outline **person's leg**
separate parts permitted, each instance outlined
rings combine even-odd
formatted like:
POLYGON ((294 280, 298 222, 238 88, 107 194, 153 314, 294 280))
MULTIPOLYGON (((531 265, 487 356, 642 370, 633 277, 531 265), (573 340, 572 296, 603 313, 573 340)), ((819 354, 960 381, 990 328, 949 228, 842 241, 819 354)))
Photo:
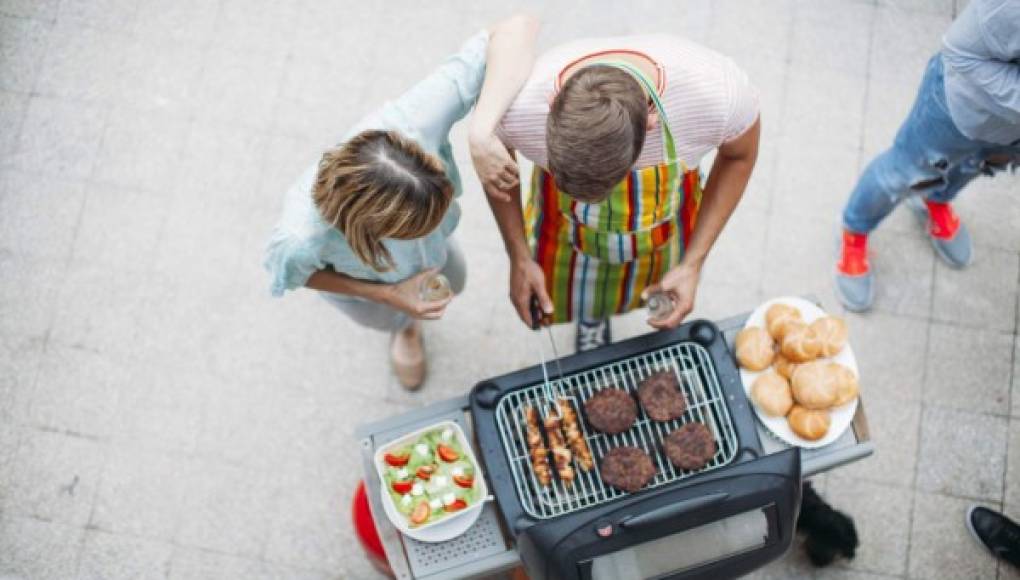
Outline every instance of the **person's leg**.
POLYGON ((426 372, 425 358, 420 323, 404 313, 377 303, 324 292, 319 292, 320 296, 361 326, 392 333, 391 354, 391 362, 397 379, 405 388, 413 390, 421 386, 426 372))
MULTIPOLYGON (((861 176, 848 201, 843 214, 843 245, 835 277, 837 295, 846 308, 852 311, 866 311, 874 300, 874 276, 867 258, 867 237, 901 201, 913 195, 926 195, 947 189, 947 177, 952 168, 980 151, 981 145, 962 135, 954 125, 945 102, 941 59, 937 56, 930 61, 910 114, 898 131, 892 148, 873 160, 861 176)), ((958 190, 964 184, 953 184, 958 190)))
POLYGON ((465 257, 459 243, 453 236, 446 239, 447 245, 447 260, 441 272, 447 279, 454 294, 458 294, 462 293, 466 285, 467 273, 467 267, 465 257))
POLYGON ((1000 513, 981 506, 973 506, 968 511, 964 522, 974 538, 992 552, 996 556, 1020 568, 1020 525, 1004 515, 1000 513))

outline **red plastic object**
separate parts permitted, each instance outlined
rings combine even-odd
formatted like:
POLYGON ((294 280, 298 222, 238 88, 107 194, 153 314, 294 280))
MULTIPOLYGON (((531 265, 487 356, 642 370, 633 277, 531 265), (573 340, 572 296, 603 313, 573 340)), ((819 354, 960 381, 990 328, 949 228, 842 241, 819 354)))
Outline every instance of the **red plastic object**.
POLYGON ((365 552, 367 557, 373 566, 382 573, 391 578, 395 577, 389 565, 371 513, 364 482, 360 481, 356 489, 352 504, 352 520, 358 540, 365 552))

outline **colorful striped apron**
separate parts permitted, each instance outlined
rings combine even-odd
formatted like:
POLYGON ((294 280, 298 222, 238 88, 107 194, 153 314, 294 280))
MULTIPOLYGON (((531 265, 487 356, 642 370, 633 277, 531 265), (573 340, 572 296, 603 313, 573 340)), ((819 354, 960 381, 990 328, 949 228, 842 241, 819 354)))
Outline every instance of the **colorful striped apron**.
POLYGON ((551 174, 536 165, 533 173, 531 193, 525 208, 526 231, 536 260, 544 270, 547 288, 555 308, 553 322, 561 323, 581 319, 591 322, 641 307, 641 293, 647 287, 659 282, 665 273, 679 262, 695 224, 701 200, 700 174, 697 168, 688 170, 683 162, 677 159, 675 144, 664 110, 652 83, 642 72, 626 63, 601 63, 626 69, 645 85, 658 110, 662 129, 666 163, 632 171, 601 203, 583 203, 558 190, 551 174))

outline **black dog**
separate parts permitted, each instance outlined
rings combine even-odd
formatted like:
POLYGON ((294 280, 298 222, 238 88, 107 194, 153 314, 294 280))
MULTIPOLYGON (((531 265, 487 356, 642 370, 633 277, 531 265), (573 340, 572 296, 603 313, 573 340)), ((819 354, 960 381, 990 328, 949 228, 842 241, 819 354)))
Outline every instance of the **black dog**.
POLYGON ((835 510, 816 493, 809 482, 804 482, 800 514, 797 523, 797 529, 805 538, 804 546, 810 560, 815 566, 822 567, 829 565, 839 556, 852 559, 859 544, 855 526, 852 519, 842 512, 835 510))

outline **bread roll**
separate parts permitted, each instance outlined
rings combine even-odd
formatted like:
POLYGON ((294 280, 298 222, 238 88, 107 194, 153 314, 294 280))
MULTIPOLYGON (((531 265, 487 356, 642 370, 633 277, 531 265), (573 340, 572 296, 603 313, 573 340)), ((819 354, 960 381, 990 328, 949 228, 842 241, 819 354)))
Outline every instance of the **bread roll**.
POLYGON ((773 360, 773 365, 776 372, 787 379, 792 379, 793 372, 799 365, 791 361, 780 352, 778 352, 773 360))
POLYGON ((837 372, 828 362, 820 361, 815 361, 799 365, 793 374, 792 383, 792 391, 795 401, 800 405, 809 409, 826 409, 834 405, 838 395, 837 372))
POLYGON ((766 331, 758 327, 747 327, 737 334, 735 341, 736 358, 742 367, 752 371, 760 371, 770 367, 775 353, 775 346, 772 339, 766 331))
POLYGON ((769 333, 777 342, 782 341, 790 323, 802 320, 800 311, 795 307, 780 303, 776 303, 768 308, 765 315, 766 323, 766 327, 769 333))
POLYGON ((836 363, 829 363, 835 378, 837 396, 833 406, 838 407, 846 404, 857 398, 859 391, 859 387, 857 378, 853 371, 847 367, 836 363))
POLYGON ((828 411, 807 409, 798 405, 794 405, 787 416, 788 422, 792 430, 799 436, 812 441, 816 441, 824 437, 828 430, 831 424, 831 417, 828 411))
POLYGON ((848 332, 846 324, 841 318, 829 316, 825 316, 816 320, 810 324, 810 328, 818 339, 820 344, 820 356, 827 357, 831 357, 837 355, 846 345, 848 332))
POLYGON ((787 326, 781 345, 781 350, 784 356, 792 362, 799 363, 807 362, 817 358, 821 347, 819 340, 809 326, 799 321, 792 321, 787 326))
POLYGON ((781 417, 786 415, 794 403, 789 382, 783 377, 772 371, 766 371, 757 377, 751 387, 751 397, 756 406, 767 415, 775 417, 781 417))

